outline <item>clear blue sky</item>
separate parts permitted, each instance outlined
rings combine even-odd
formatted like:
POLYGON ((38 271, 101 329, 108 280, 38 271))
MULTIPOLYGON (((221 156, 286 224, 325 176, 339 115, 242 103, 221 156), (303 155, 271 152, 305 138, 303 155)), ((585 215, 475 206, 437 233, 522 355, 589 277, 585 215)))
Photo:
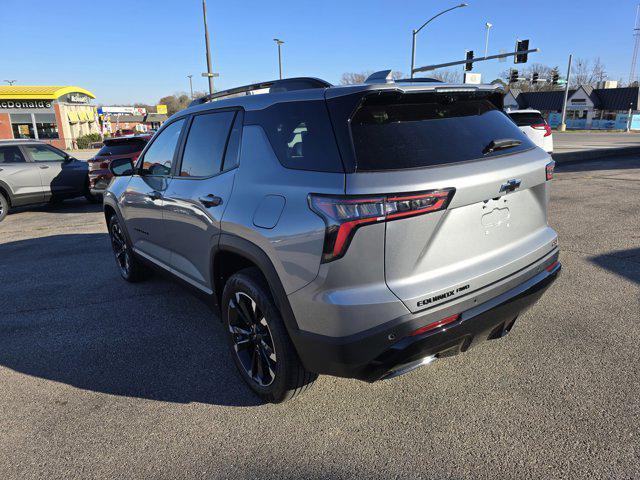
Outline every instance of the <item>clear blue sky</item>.
MULTIPOLYGON (((95 92, 97 103, 114 104, 138 101, 154 103, 163 95, 188 90, 187 74, 194 74, 194 89, 206 90, 206 80, 199 76, 205 69, 201 0, 1 0, 0 17, 0 80, 17 79, 19 84, 40 84, 77 85, 95 92)), ((406 73, 410 70, 411 31, 436 12, 456 4, 456 0, 404 0, 396 2, 385 0, 264 1, 208 0, 214 71, 221 73, 216 89, 275 78, 277 74, 277 53, 273 37, 284 39, 283 58, 285 76, 318 76, 336 84, 343 72, 391 68, 406 73)), ((632 31, 637 0, 530 1, 514 0, 468 0, 470 6, 447 13, 425 28, 418 37, 417 63, 421 65, 461 59, 466 49, 473 49, 479 57, 484 51, 484 22, 492 22, 489 53, 513 49, 516 37, 531 39, 531 46, 541 48, 541 53, 530 55, 530 61, 560 66, 564 73, 568 54, 584 58, 601 57, 611 79, 628 78, 633 46, 632 31)), ((473 70, 483 73, 483 80, 489 81, 513 64, 494 61, 477 65, 473 70)))

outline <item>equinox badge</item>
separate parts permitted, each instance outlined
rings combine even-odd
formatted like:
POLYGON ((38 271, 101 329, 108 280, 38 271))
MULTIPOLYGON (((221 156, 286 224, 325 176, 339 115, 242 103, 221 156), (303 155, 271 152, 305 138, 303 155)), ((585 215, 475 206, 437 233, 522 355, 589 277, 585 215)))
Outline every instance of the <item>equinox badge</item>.
POLYGON ((500 193, 504 192, 507 193, 512 192, 519 188, 521 184, 521 180, 519 179, 511 179, 506 182, 507 183, 502 184, 499 191, 500 193))

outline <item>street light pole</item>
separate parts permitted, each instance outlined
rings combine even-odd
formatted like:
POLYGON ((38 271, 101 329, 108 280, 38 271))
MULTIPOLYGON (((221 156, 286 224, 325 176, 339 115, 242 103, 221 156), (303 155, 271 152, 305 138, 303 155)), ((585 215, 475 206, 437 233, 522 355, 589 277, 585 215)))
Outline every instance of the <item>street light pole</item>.
POLYGON ((570 76, 571 70, 572 56, 570 53, 569 57, 567 74, 564 95, 562 111, 561 122, 559 130, 563 132, 566 130, 566 108, 568 99, 568 95, 570 76))
POLYGON ((281 45, 285 42, 277 38, 272 39, 276 42, 278 50, 278 55, 279 75, 279 79, 282 79, 282 68, 281 49, 281 45))
POLYGON ((212 72, 211 59, 209 37, 208 30, 207 21, 206 0, 202 0, 205 37, 206 50, 207 70, 208 75, 209 93, 213 94, 214 89, 212 72))
POLYGON ((460 4, 445 10, 435 15, 428 20, 417 29, 412 30, 412 46, 411 69, 411 73, 410 78, 414 78, 415 59, 416 51, 416 35, 428 24, 436 18, 452 10, 468 6, 468 3, 462 3, 460 4))
POLYGON ((485 47, 485 51, 484 56, 486 57, 488 54, 488 48, 489 36, 489 32, 493 25, 491 23, 487 22, 485 25, 486 29, 485 47))
POLYGON ((193 75, 187 75, 188 79, 189 77, 190 91, 190 98, 193 99, 193 94, 192 79, 193 75))

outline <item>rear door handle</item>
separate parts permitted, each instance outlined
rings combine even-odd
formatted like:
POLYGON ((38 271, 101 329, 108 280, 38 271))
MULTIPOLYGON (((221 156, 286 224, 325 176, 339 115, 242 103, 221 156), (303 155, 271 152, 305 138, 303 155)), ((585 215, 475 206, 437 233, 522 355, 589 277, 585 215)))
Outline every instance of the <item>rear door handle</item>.
POLYGON ((42 169, 46 169, 51 168, 47 165, 40 165, 39 168, 42 169))
POLYGON ((217 206, 221 204, 222 204, 222 198, 219 197, 212 194, 208 194, 208 195, 200 197, 199 200, 206 208, 217 206))

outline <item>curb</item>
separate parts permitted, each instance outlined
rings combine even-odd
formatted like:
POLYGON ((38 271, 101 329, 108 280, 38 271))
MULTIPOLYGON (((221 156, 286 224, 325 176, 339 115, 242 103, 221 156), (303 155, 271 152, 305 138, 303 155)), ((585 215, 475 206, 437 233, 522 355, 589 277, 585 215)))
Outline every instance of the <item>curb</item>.
POLYGON ((602 158, 629 155, 640 155, 640 146, 635 146, 631 147, 611 148, 579 151, 574 151, 562 153, 553 153, 552 158, 558 163, 563 163, 581 161, 602 158))

